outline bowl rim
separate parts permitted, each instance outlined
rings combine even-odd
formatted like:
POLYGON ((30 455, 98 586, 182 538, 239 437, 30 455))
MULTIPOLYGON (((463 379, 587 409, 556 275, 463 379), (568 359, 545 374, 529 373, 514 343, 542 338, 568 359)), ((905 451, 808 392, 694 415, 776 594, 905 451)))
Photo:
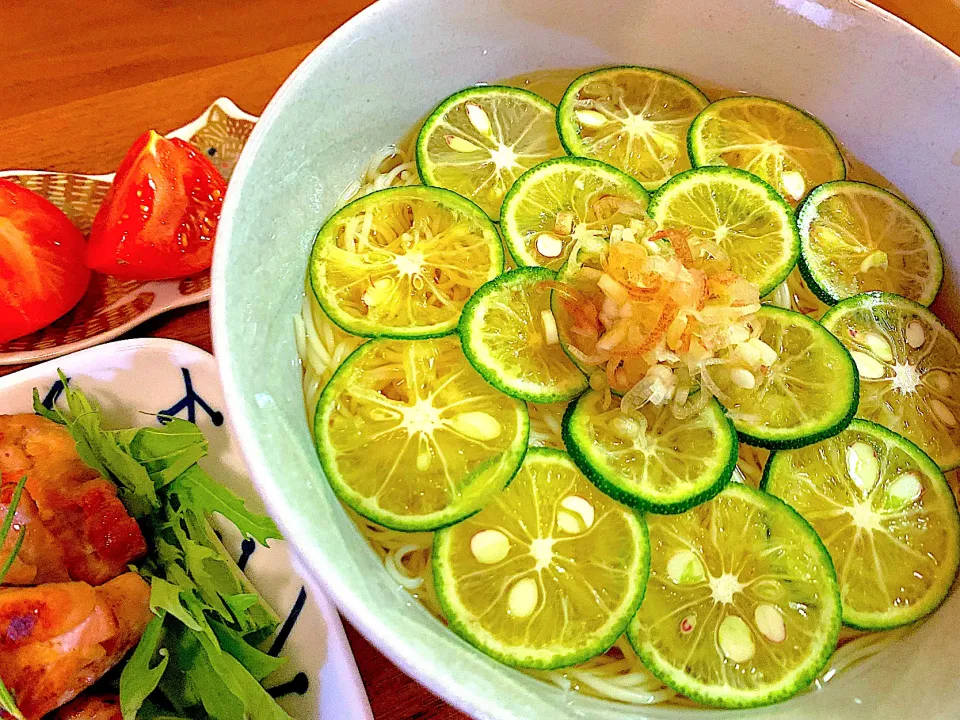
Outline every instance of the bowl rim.
MULTIPOLYGON (((211 276, 211 299, 210 304, 212 339, 228 412, 227 417, 263 501, 286 537, 297 550, 301 564, 319 583, 338 609, 369 642, 403 672, 447 703, 472 716, 487 717, 505 717, 502 705, 473 691, 450 693, 451 683, 438 672, 423 668, 409 657, 403 631, 383 619, 381 614, 368 610, 337 571, 337 566, 321 557, 300 552, 301 541, 309 531, 300 524, 296 506, 287 499, 273 478, 252 423, 248 405, 242 394, 242 385, 230 359, 233 355, 227 327, 227 306, 222 299, 227 281, 226 271, 235 216, 245 182, 255 158, 273 124, 286 108, 289 98, 308 82, 314 66, 325 56, 336 53, 341 44, 402 4, 413 4, 426 0, 376 0, 328 34, 297 66, 284 81, 268 103, 240 155, 225 197, 217 232, 211 276)), ((843 6, 847 12, 860 13, 894 26, 896 34, 906 35, 946 58, 960 74, 960 56, 932 37, 893 13, 866 0, 822 0, 828 5, 843 6)), ((738 711, 704 708, 713 712, 712 717, 738 717, 738 711)), ((795 0, 755 0, 791 9, 795 0)), ((670 714, 687 714, 688 710, 672 708, 670 714)), ((585 696, 589 700, 607 705, 607 701, 585 696)), ((511 711, 510 717, 521 718, 511 711)))

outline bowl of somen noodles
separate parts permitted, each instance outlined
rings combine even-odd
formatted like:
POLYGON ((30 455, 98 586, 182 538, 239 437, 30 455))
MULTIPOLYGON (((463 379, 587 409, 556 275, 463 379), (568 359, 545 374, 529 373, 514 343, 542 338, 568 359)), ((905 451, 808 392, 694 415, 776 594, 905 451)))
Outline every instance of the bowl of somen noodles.
POLYGON ((478 718, 666 718, 685 714, 861 717, 958 714, 952 669, 960 659, 960 600, 953 591, 960 557, 957 470, 960 459, 960 348, 953 277, 959 246, 960 58, 881 9, 839 1, 735 0, 721 8, 704 0, 586 3, 506 0, 381 0, 328 37, 282 86, 247 143, 225 200, 213 271, 213 333, 230 414, 259 490, 303 560, 347 617, 388 657, 434 692, 478 718))

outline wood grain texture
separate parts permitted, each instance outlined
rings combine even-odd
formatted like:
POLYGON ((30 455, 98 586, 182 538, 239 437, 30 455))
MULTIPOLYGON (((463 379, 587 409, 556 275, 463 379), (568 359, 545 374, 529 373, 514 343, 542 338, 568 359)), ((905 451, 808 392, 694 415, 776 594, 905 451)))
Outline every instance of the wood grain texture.
MULTIPOLYGON (((113 171, 129 144, 148 127, 165 132, 192 119, 218 95, 229 96, 247 111, 258 115, 282 81, 318 42, 371 0, 324 0, 315 3, 290 0, 234 0, 212 3, 189 0, 106 0, 81 4, 73 0, 0 1, 0 168, 35 168, 94 173, 113 171)), ((464 717, 401 673, 352 628, 347 630, 377 720, 447 720, 464 717)), ((960 0, 881 0, 879 4, 914 24, 956 52, 960 50, 960 0)), ((196 307, 170 312, 136 329, 131 335, 176 338, 212 351, 207 307, 196 307)))

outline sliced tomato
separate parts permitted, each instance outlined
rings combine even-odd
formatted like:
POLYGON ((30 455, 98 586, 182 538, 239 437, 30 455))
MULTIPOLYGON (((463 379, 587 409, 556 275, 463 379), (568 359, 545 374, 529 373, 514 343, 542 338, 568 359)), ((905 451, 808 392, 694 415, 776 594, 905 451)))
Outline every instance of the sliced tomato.
POLYGON ((32 333, 49 324, 72 309, 83 295, 89 283, 90 273, 84 263, 85 242, 83 236, 64 213, 45 198, 8 180, 0 179, 0 343, 32 333))
POLYGON ((216 229, 227 183, 212 163, 201 152, 185 141, 165 138, 150 130, 139 138, 126 154, 96 217, 89 239, 86 261, 89 267, 103 273, 128 279, 151 280, 174 278, 194 274, 210 267, 216 229))

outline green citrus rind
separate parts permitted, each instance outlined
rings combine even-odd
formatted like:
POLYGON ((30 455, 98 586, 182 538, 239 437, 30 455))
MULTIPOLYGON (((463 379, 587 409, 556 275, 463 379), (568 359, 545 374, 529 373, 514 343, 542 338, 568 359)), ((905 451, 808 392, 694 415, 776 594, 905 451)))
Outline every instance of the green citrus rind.
MULTIPOLYGON (((492 385, 509 396, 536 403, 568 402, 588 388, 588 379, 569 358, 559 345, 548 345, 542 329, 542 319, 528 296, 539 283, 556 280, 556 273, 546 268, 523 267, 508 272, 481 286, 468 301, 461 315, 459 330, 464 353, 476 370, 492 385), (492 327, 489 314, 501 313, 509 307, 508 318, 513 324, 492 327), (524 294, 520 316, 514 303, 508 303, 508 295, 513 292, 524 294), (514 350, 514 357, 502 358, 502 349, 509 345, 514 350), (548 373, 539 372, 546 363, 550 365, 548 373), (537 360, 542 368, 530 367, 537 360)), ((546 299, 542 309, 549 309, 550 289, 540 290, 546 299)))
MULTIPOLYGON (((832 305, 848 297, 868 291, 890 292, 907 297, 925 306, 929 306, 935 298, 943 281, 943 261, 939 242, 932 228, 914 207, 889 191, 867 183, 842 180, 825 183, 814 189, 799 208, 797 217, 801 241, 800 271, 811 290, 825 303, 832 305), (925 283, 913 293, 904 292, 903 283, 896 283, 896 274, 888 267, 883 270, 884 287, 870 287, 858 282, 856 288, 843 287, 841 282, 829 275, 840 276, 855 274, 848 268, 830 268, 837 260, 835 253, 821 251, 811 234, 812 224, 816 222, 821 204, 834 198, 851 195, 878 198, 894 208, 902 219, 924 238, 924 246, 929 273, 925 283)), ((916 264, 915 247, 903 261, 898 273, 911 272, 916 264)), ((889 253, 896 253, 897 240, 884 246, 889 253)), ((896 236, 903 238, 902 232, 896 236)))
POLYGON ((960 565, 960 519, 952 491, 940 469, 930 457, 908 439, 870 421, 855 419, 844 432, 819 444, 798 450, 778 451, 771 455, 764 469, 760 488, 786 502, 808 520, 824 541, 838 571, 845 624, 863 630, 882 631, 910 624, 933 612, 947 597, 960 565), (841 445, 845 442, 868 442, 885 452, 880 461, 881 474, 876 484, 862 501, 877 509, 874 491, 889 487, 893 474, 913 473, 922 483, 921 495, 901 509, 911 515, 923 513, 925 518, 916 520, 931 532, 943 529, 947 537, 937 538, 918 548, 911 547, 905 537, 911 519, 881 507, 881 516, 890 511, 889 526, 870 533, 869 545, 874 552, 873 565, 863 558, 858 574, 868 587, 859 593, 879 597, 881 580, 898 587, 886 588, 888 599, 892 588, 893 595, 884 611, 859 607, 846 591, 847 566, 860 559, 854 550, 861 536, 860 527, 845 535, 843 521, 853 526, 853 519, 843 517, 855 510, 837 506, 839 492, 855 502, 861 492, 845 467, 835 466, 847 460, 842 449, 833 454, 829 445, 841 445), (888 549, 904 547, 881 571, 876 549, 882 535, 890 538, 885 544, 888 549), (926 581, 932 574, 936 579, 917 597, 905 598, 905 585, 926 581), (927 511, 928 499, 933 492, 942 509, 934 520, 936 508, 927 511), (826 477, 815 477, 815 471, 829 456, 833 463, 826 467, 826 477), (799 458, 808 453, 816 453, 815 457, 799 458), (819 504, 816 496, 825 498, 819 504), (933 553, 943 553, 934 559, 933 553))
MULTIPOLYGON (((417 186, 406 186, 383 189, 354 200, 333 214, 320 229, 312 249, 308 264, 309 277, 312 290, 321 307, 334 323, 347 332, 363 337, 374 338, 417 339, 440 337, 455 332, 465 298, 448 313, 449 317, 434 322, 394 324, 388 325, 371 320, 355 310, 351 310, 345 301, 338 299, 337 289, 328 279, 336 267, 345 267, 344 260, 337 254, 345 252, 337 246, 338 234, 349 218, 376 208, 380 203, 405 202, 428 203, 448 214, 447 218, 456 221, 464 219, 481 239, 488 268, 478 280, 476 287, 503 272, 504 256, 496 226, 478 206, 453 192, 440 188, 417 186)), ((384 271, 384 277, 401 276, 395 267, 384 271)), ((422 299, 425 291, 411 290, 411 295, 422 299)), ((360 278, 368 283, 373 274, 371 269, 369 274, 360 278)), ((358 308, 362 301, 354 297, 353 305, 358 308)), ((462 274, 467 274, 473 269, 465 265, 462 274)), ((356 283, 358 292, 363 286, 359 279, 356 283)), ((347 257, 361 257, 355 253, 348 253, 347 257)), ((346 291, 350 284, 340 288, 346 291)))
POLYGON ((727 167, 705 166, 682 172, 669 180, 653 195, 648 214, 662 227, 674 227, 691 230, 691 246, 695 251, 698 238, 716 242, 730 255, 731 269, 759 287, 760 296, 766 295, 784 281, 797 262, 800 252, 800 240, 793 211, 776 190, 763 180, 745 171, 727 167), (756 236, 757 212, 762 208, 765 225, 773 231, 756 236), (748 238, 758 245, 747 252, 742 251, 748 238), (703 211, 702 202, 712 203, 712 212, 703 211), (701 196, 691 201, 691 192, 701 196), (681 212, 686 197, 686 212, 681 212), (744 197, 749 197, 750 203, 743 203, 744 197), (721 207, 720 198, 724 199, 725 207, 721 207), (761 249, 765 257, 759 257, 761 249))
MULTIPOLYGON (((584 630, 577 629, 572 637, 564 638, 565 623, 537 628, 536 637, 550 636, 543 642, 508 642, 484 625, 465 603, 459 586, 453 557, 458 553, 469 562, 469 540, 477 531, 497 528, 496 514, 504 512, 493 503, 480 513, 464 522, 442 530, 434 536, 432 568, 439 603, 451 629, 487 655, 509 666, 542 670, 551 670, 578 664, 605 652, 621 636, 642 602, 650 560, 649 544, 646 524, 640 514, 605 497, 589 483, 566 453, 549 448, 530 448, 516 479, 502 494, 514 493, 526 508, 540 496, 549 493, 545 477, 534 478, 533 472, 564 474, 577 478, 576 483, 569 485, 569 491, 610 505, 596 512, 597 522, 615 512, 623 526, 614 532, 613 549, 607 551, 608 557, 602 551, 588 553, 580 561, 607 562, 621 570, 627 584, 616 592, 602 588, 592 588, 591 596, 604 599, 605 611, 598 613, 594 611, 575 624, 579 627, 602 620, 601 625, 584 630), (606 606, 607 602, 614 604, 612 610, 606 606)), ((557 589, 562 586, 562 578, 577 573, 577 564, 571 559, 571 565, 555 578, 550 588, 557 589)), ((557 512, 557 507, 537 507, 538 521, 550 511, 557 512)), ((497 577, 482 575, 485 586, 496 581, 497 577)), ((502 562, 517 563, 518 557, 508 555, 502 562)), ((530 618, 534 622, 545 607, 541 606, 530 618)), ((561 543, 571 540, 561 536, 554 542, 561 543)), ((570 613, 579 612, 571 604, 570 613)), ((590 534, 592 526, 581 534, 590 534)), ((520 544, 513 535, 514 544, 520 544)))
MULTIPOLYGON (((654 432, 661 441, 670 434, 676 435, 665 452, 680 452, 681 446, 692 447, 695 442, 689 438, 682 440, 682 434, 696 421, 710 428, 713 444, 705 443, 698 437, 695 447, 706 456, 705 466, 692 482, 678 480, 669 491, 656 490, 645 477, 637 477, 636 471, 641 463, 623 447, 617 447, 608 435, 600 438, 592 429, 599 393, 590 392, 568 406, 562 421, 562 436, 569 453, 583 473, 603 492, 619 501, 636 509, 658 514, 678 514, 713 497, 725 487, 731 478, 738 459, 738 443, 736 429, 714 398, 698 415, 684 420, 675 420, 669 407, 659 409, 647 408, 641 409, 648 423, 648 432, 654 432)), ((641 455, 657 457, 658 453, 650 453, 648 448, 641 455)), ((676 464, 670 472, 676 477, 676 464)))
MULTIPOLYGON (((686 141, 689 124, 698 113, 710 103, 707 97, 694 85, 682 77, 654 68, 631 66, 616 66, 599 69, 583 74, 572 82, 565 92, 557 108, 557 126, 561 141, 569 154, 584 157, 590 157, 613 165, 636 178, 649 190, 655 190, 672 176, 690 167, 686 141), (655 78, 657 89, 660 83, 669 83, 677 94, 685 94, 684 99, 692 103, 692 110, 685 126, 676 133, 679 150, 674 156, 668 156, 669 168, 663 165, 664 159, 661 153, 656 160, 661 164, 663 171, 660 175, 646 180, 638 175, 633 169, 615 161, 610 152, 599 153, 584 141, 582 127, 575 117, 575 106, 584 87, 596 80, 614 78, 619 75, 630 75, 655 78)), ((661 115, 668 109, 660 102, 653 102, 653 97, 648 97, 651 116, 661 115)), ((645 156, 651 156, 653 148, 646 148, 645 156)), ((634 114, 654 123, 641 112, 634 114)), ((646 140, 650 135, 642 135, 646 140)))

